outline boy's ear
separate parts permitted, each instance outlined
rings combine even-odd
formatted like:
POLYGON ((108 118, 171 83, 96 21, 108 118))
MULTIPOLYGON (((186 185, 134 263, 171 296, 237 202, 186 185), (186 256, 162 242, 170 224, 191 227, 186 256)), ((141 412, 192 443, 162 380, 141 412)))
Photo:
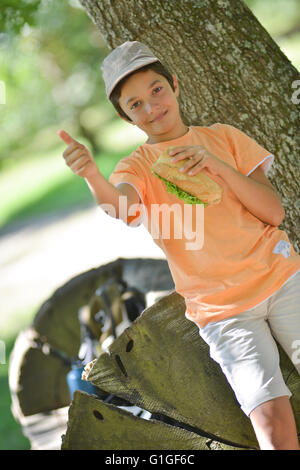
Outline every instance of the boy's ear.
POLYGON ((173 74, 172 74, 174 89, 175 91, 174 92, 176 97, 180 96, 179 95, 179 86, 178 81, 175 75, 173 74))

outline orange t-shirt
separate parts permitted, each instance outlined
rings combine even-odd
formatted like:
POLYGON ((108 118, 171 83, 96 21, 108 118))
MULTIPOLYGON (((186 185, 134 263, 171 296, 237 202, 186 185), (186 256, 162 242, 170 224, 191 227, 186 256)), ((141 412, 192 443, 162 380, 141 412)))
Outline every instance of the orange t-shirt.
POLYGON ((108 180, 116 186, 121 183, 128 183, 136 189, 143 204, 143 211, 128 219, 130 225, 136 225, 142 222, 152 236, 154 241, 164 251, 174 282, 176 291, 186 299, 186 317, 201 327, 211 321, 217 321, 240 313, 254 307, 269 297, 300 269, 300 255, 293 249, 286 232, 263 222, 248 211, 221 177, 209 174, 206 169, 202 170, 224 188, 220 204, 208 206, 204 209, 202 205, 186 204, 174 195, 167 192, 164 182, 151 173, 151 167, 162 151, 170 146, 201 145, 225 162, 248 177, 260 164, 266 175, 275 159, 273 155, 241 131, 230 125, 217 123, 208 127, 192 126, 184 136, 170 141, 153 144, 143 144, 134 152, 120 161, 108 180))

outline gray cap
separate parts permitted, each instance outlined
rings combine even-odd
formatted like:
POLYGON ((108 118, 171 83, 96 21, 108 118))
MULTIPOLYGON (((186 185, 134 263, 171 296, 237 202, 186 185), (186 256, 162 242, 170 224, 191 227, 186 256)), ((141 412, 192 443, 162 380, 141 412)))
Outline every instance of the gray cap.
POLYGON ((116 48, 105 58, 101 66, 104 82, 105 82, 106 92, 108 98, 117 84, 126 76, 132 72, 146 65, 159 61, 159 60, 147 46, 137 41, 127 41, 116 48))

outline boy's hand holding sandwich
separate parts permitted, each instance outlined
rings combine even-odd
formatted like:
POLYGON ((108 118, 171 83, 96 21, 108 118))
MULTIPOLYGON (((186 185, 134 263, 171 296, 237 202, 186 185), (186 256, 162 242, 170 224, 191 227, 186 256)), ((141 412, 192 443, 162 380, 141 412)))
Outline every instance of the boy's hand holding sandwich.
POLYGON ((199 172, 206 167, 212 174, 219 175, 218 164, 221 168, 222 162, 218 158, 208 152, 204 147, 196 146, 187 146, 185 147, 170 147, 161 153, 159 157, 154 163, 151 169, 154 175, 163 180, 166 186, 168 192, 175 195, 186 203, 191 204, 203 204, 205 208, 207 205, 218 204, 222 198, 222 189, 219 185, 203 172, 199 172), (205 152, 209 154, 205 159, 205 152), (185 172, 190 169, 189 174, 185 172))
POLYGON ((188 175, 195 175, 199 173, 202 169, 207 168, 211 174, 220 175, 222 169, 226 163, 221 160, 210 152, 204 147, 198 146, 186 146, 182 147, 177 147, 171 150, 169 153, 172 163, 176 163, 182 160, 188 160, 179 170, 184 173, 188 171, 188 175))

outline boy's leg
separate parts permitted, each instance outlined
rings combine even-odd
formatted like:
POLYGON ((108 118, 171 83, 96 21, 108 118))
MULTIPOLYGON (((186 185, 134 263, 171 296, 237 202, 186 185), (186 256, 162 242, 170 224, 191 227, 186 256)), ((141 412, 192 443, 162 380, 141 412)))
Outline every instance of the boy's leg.
MULTIPOLYGON (((299 374, 300 372, 300 364, 299 355, 300 337, 300 272, 298 272, 280 289, 271 298, 268 303, 268 320, 273 335, 286 352, 294 364, 299 374)), ((257 438, 260 444, 265 448, 270 449, 274 448, 279 449, 299 449, 299 444, 294 416, 289 399, 288 397, 280 397, 264 403, 260 405, 250 413, 250 418, 256 433, 257 438)))
POLYGON ((249 416, 255 432, 261 450, 300 450, 295 421, 291 405, 288 396, 282 396, 263 403, 254 409, 249 416))
POLYGON ((291 394, 283 379, 279 364, 279 356, 278 349, 266 320, 269 302, 267 301, 254 309, 243 313, 231 318, 208 324, 199 330, 200 335, 210 347, 210 355, 221 367, 239 402, 244 413, 249 416, 262 449, 267 446, 272 449, 279 445, 295 445, 296 437, 295 428, 289 407, 289 398, 291 394), (279 431, 283 425, 286 434, 286 427, 290 428, 289 433, 288 443, 283 443, 283 438, 279 431))
POLYGON ((300 271, 287 281, 269 300, 268 319, 272 334, 285 351, 293 363, 299 374, 300 374, 300 271))

